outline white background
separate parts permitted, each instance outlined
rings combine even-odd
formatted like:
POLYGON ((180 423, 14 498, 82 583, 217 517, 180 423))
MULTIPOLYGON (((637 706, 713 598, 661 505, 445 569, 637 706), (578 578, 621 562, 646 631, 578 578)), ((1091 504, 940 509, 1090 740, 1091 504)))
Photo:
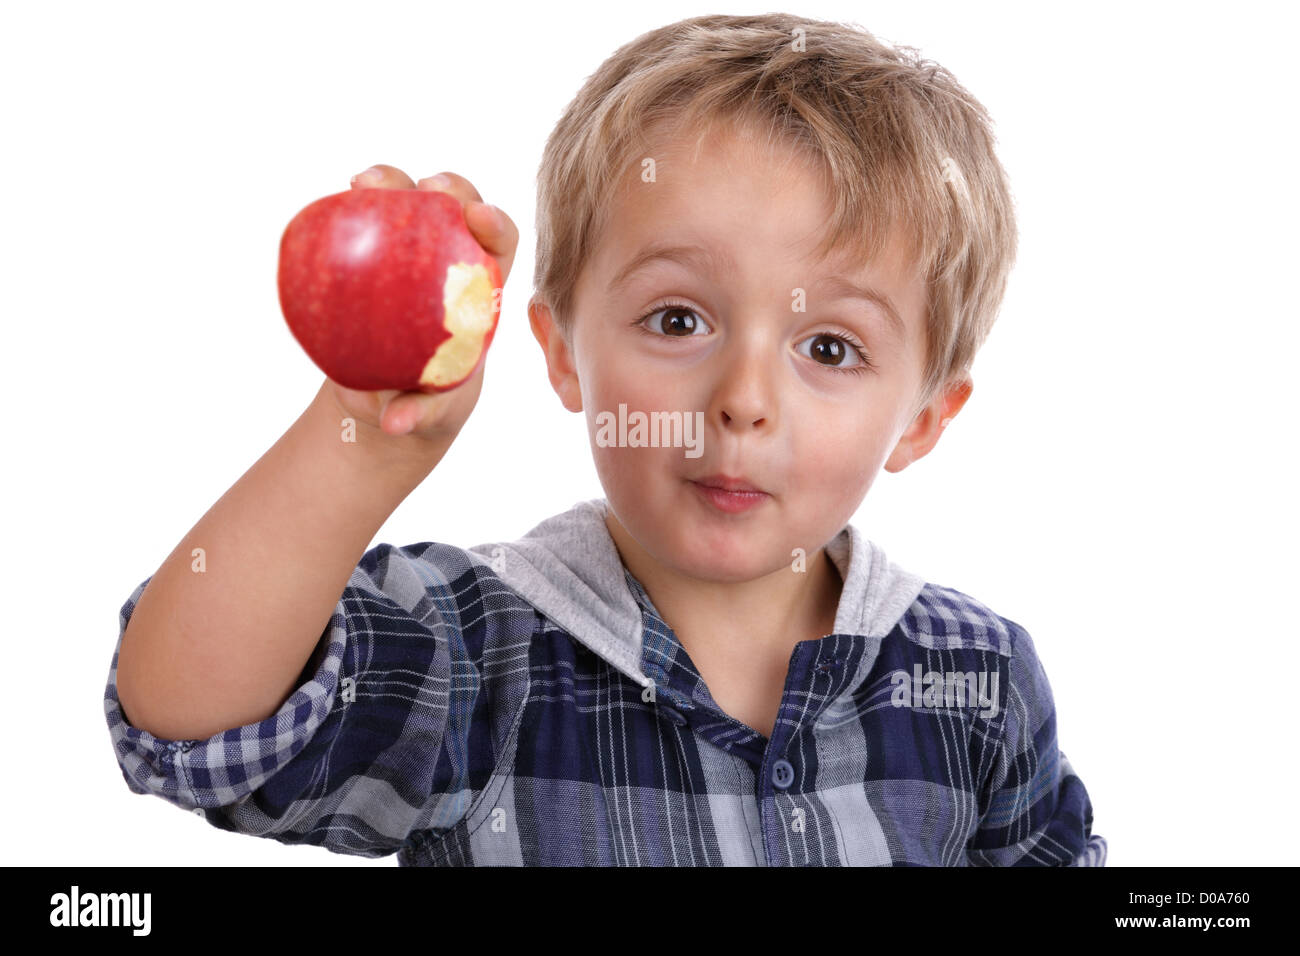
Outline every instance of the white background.
MULTIPOLYGON (((686 15, 766 10, 746 4, 368 3, 24 4, 8 8, 0 35, 4 396, 11 415, 4 472, 5 690, 0 697, 5 762, 0 818, 7 821, 5 863, 394 865, 221 832, 187 812, 128 791, 111 748, 101 703, 122 604, 211 505, 280 436, 312 399, 322 377, 288 333, 274 287, 279 236, 293 214, 373 163, 390 163, 419 178, 444 169, 464 173, 523 233, 478 407, 448 456, 376 534, 374 542, 472 544, 514 538, 581 499, 601 496, 581 416, 566 413, 550 388, 524 309, 531 290, 535 174, 546 135, 584 79, 621 43, 686 15)), ((898 564, 973 596, 1029 629, 1054 688, 1060 745, 1087 786, 1112 865, 1293 863, 1300 848, 1288 813, 1295 800, 1296 532, 1292 370, 1297 356, 1294 17, 1283 4, 850 3, 789 5, 798 15, 853 22, 942 63, 991 110, 1020 214, 1021 251, 1001 316, 974 369, 974 395, 932 454, 896 476, 882 472, 854 520, 898 564)))

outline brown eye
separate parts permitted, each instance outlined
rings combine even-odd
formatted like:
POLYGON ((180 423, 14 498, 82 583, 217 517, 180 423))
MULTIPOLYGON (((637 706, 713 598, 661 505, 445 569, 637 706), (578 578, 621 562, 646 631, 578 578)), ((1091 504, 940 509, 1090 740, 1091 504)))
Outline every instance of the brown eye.
POLYGON ((847 349, 844 343, 840 340, 827 335, 819 335, 814 338, 811 348, 812 357, 823 364, 840 365, 847 354, 847 349))
POLYGON ((669 337, 686 337, 703 333, 707 328, 694 310, 684 305, 669 304, 661 307, 641 317, 637 324, 644 324, 652 334, 657 334, 669 337))
POLYGON ((688 335, 693 334, 697 324, 695 314, 687 309, 673 307, 663 310, 663 317, 659 323, 659 329, 667 334, 676 335, 683 334, 688 335))
POLYGON ((862 372, 872 368, 865 351, 860 345, 842 336, 825 333, 820 333, 802 341, 810 344, 807 350, 799 348, 799 353, 807 355, 820 365, 835 370, 862 372), (850 359, 846 364, 845 359, 850 359))

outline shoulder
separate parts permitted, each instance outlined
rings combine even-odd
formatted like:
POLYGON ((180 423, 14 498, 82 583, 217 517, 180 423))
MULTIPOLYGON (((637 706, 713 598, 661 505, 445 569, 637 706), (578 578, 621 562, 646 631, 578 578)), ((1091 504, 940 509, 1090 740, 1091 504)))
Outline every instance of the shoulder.
POLYGON ((915 644, 930 649, 954 650, 958 649, 992 651, 1007 659, 1033 650, 1032 642, 1026 629, 1015 621, 996 612, 986 604, 964 592, 927 581, 899 621, 899 626, 905 638, 915 644))
POLYGON ((898 629, 914 651, 918 648, 956 652, 956 658, 968 657, 967 650, 981 659, 986 652, 996 653, 996 666, 1006 693, 1023 705, 1031 722, 1040 723, 1050 720, 1054 706, 1051 685, 1030 632, 1018 622, 993 610, 986 604, 961 591, 927 582, 900 621, 898 629))
POLYGON ((349 583, 350 588, 382 596, 395 601, 408 611, 414 611, 418 605, 434 602, 442 612, 477 610, 486 613, 518 611, 532 612, 532 608, 510 589, 492 568, 491 563, 463 548, 439 542, 423 542, 400 546, 384 543, 374 546, 362 556, 349 583))
POLYGON ((368 550, 358 563, 340 601, 338 612, 347 619, 347 629, 395 638, 404 633, 431 633, 441 646, 450 640, 448 650, 453 658, 465 658, 477 662, 497 651, 514 651, 527 644, 544 623, 535 608, 509 587, 485 560, 460 547, 435 541, 397 546, 383 542, 368 550))

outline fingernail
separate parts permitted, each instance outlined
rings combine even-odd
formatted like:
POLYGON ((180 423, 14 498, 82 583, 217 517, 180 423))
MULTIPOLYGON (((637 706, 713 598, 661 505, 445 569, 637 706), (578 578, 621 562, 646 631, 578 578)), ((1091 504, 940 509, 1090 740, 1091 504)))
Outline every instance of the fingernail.
POLYGON ((382 171, 373 166, 355 175, 351 180, 352 184, 371 185, 377 184, 382 178, 382 171))
POLYGON ((504 213, 500 208, 493 205, 487 205, 486 208, 490 211, 497 229, 504 229, 506 225, 506 218, 504 213))
POLYGON ((435 188, 441 190, 446 190, 450 188, 451 182, 448 177, 440 173, 423 181, 429 183, 435 188))

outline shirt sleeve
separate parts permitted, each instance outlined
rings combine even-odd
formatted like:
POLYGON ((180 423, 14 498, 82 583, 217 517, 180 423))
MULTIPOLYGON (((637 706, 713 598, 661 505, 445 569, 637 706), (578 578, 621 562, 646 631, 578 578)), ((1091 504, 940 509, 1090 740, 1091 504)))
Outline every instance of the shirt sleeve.
POLYGON ((103 703, 117 760, 129 788, 203 815, 214 827, 291 844, 315 844, 340 853, 376 858, 398 850, 413 830, 449 830, 467 814, 475 788, 483 788, 499 762, 507 733, 527 694, 527 676, 514 667, 509 680, 483 676, 498 654, 515 652, 528 637, 494 625, 485 610, 484 573, 458 548, 430 543, 399 548, 383 543, 363 555, 336 607, 299 685, 276 712, 259 722, 220 732, 206 739, 166 740, 130 725, 117 696, 117 666, 122 636, 149 579, 140 584, 124 605, 103 703))
POLYGON ((980 822, 967 847, 968 860, 975 866, 1105 866, 1108 845, 1103 837, 1092 833, 1093 807, 1083 783, 1058 747, 1055 709, 1050 685, 1028 632, 1009 620, 1012 653, 1003 674, 1007 690, 1002 706, 1002 728, 993 757, 991 771, 979 795, 980 822))

